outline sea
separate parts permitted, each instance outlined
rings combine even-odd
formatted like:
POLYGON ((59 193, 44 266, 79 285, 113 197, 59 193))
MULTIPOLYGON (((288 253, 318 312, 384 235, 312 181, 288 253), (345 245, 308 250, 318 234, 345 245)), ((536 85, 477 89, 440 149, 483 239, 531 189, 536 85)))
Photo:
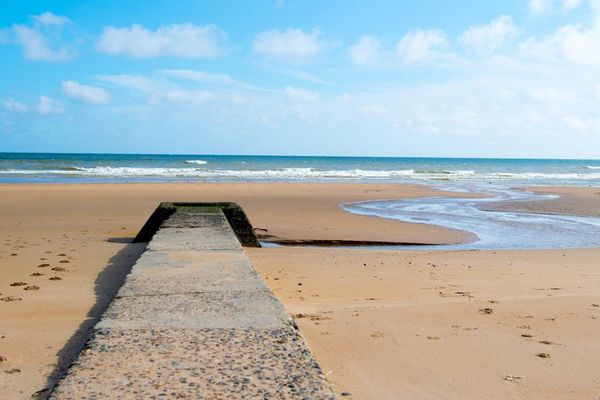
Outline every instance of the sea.
POLYGON ((254 156, 222 155, 154 155, 126 154, 68 154, 46 153, 0 153, 0 183, 47 183, 126 182, 267 181, 317 181, 422 183, 459 182, 498 182, 522 185, 548 184, 553 185, 600 185, 600 160, 512 159, 442 158, 376 157, 254 156))
POLYGON ((155 182, 354 182, 377 183, 419 183, 448 191, 461 192, 461 197, 435 197, 412 199, 383 199, 375 201, 341 204, 341 208, 347 212, 415 223, 429 224, 471 232, 474 238, 471 242, 451 245, 418 246, 419 249, 445 250, 531 249, 600 247, 600 218, 574 215, 556 215, 524 212, 490 211, 488 205, 495 202, 548 201, 558 196, 538 194, 525 189, 534 185, 599 187, 598 196, 600 202, 600 160, 445 158, 275 156, 211 155, 69 154, 41 153, 0 153, 0 184, 37 183, 41 184, 155 182))

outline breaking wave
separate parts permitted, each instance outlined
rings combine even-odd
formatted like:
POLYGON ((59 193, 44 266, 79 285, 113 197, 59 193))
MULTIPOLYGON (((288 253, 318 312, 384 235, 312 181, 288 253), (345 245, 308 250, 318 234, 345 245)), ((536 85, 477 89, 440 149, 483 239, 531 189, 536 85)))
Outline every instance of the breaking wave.
MULTIPOLYGON (((519 180, 523 181, 538 180, 600 180, 600 173, 547 173, 527 172, 523 173, 501 172, 478 172, 471 170, 416 170, 411 169, 389 170, 345 169, 335 170, 323 170, 311 168, 243 169, 245 170, 227 169, 136 167, 118 167, 99 166, 95 167, 69 167, 58 169, 0 169, 0 175, 57 176, 121 178, 151 177, 158 178, 220 179, 261 180, 308 180, 312 179, 371 180, 487 180, 497 181, 502 180, 519 180)), ((199 165, 201 160, 189 160, 196 161, 199 165)))

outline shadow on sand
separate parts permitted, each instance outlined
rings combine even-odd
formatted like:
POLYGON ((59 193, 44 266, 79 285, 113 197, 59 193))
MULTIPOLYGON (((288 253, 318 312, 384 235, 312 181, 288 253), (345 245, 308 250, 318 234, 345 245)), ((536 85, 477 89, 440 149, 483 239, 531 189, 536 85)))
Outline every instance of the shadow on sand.
POLYGON ((80 352, 89 338, 93 327, 98 321, 124 282, 126 276, 146 248, 147 243, 132 244, 132 238, 110 238, 106 241, 113 243, 127 243, 124 247, 111 257, 107 265, 98 275, 94 283, 96 302, 88 312, 85 319, 63 347, 57 354, 58 358, 57 364, 53 372, 48 377, 45 388, 33 394, 31 398, 41 400, 47 398, 56 384, 64 374, 80 352))

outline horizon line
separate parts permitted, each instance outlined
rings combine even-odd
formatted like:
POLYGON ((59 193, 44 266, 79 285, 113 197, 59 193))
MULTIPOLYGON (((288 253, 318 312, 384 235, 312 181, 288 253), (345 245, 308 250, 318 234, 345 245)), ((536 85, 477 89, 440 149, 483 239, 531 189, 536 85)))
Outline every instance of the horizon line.
POLYGON ((469 156, 465 157, 457 156, 397 156, 383 155, 379 156, 373 155, 291 155, 265 154, 211 154, 207 153, 203 154, 185 153, 129 153, 107 152, 44 152, 26 151, 22 152, 16 151, 0 151, 0 155, 13 154, 42 155, 111 155, 134 156, 197 156, 220 157, 270 157, 293 158, 307 158, 311 157, 318 158, 357 158, 374 159, 378 158, 399 159, 446 159, 481 160, 550 160, 573 161, 600 161, 600 158, 565 158, 527 157, 477 157, 469 156))

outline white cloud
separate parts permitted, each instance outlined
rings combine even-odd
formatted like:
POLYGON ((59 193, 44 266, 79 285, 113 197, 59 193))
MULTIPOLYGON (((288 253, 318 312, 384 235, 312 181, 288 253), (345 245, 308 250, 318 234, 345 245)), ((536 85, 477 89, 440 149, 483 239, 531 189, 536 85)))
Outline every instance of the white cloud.
POLYGON ((460 36, 459 40, 466 48, 482 54, 493 52, 502 48, 515 38, 519 34, 520 30, 514 23, 511 17, 504 15, 498 17, 486 25, 472 26, 460 36))
POLYGON ((405 63, 410 64, 429 61, 433 60, 442 54, 441 51, 448 43, 447 35, 441 30, 433 29, 435 30, 417 30, 409 33, 402 38, 398 43, 396 47, 397 54, 405 63))
POLYGON ((124 101, 140 101, 152 105, 163 105, 176 104, 184 106, 204 105, 216 103, 227 104, 239 104, 244 102, 246 93, 267 92, 265 90, 235 79, 228 75, 195 70, 160 70, 152 76, 126 75, 98 75, 94 77, 98 81, 130 89, 145 95, 144 97, 136 96, 123 97, 124 101), (197 90, 190 82, 207 83, 197 90))
POLYGON ((233 94, 204 90, 194 90, 173 89, 165 91, 159 92, 151 94, 147 102, 152 105, 171 104, 186 106, 211 105, 219 103, 237 104, 238 105, 245 102, 245 98, 242 94, 234 93, 233 94))
POLYGON ((197 82, 213 84, 251 90, 258 90, 259 88, 245 82, 236 79, 226 74, 205 72, 207 71, 193 70, 178 69, 176 70, 163 70, 162 73, 171 76, 186 79, 197 82))
POLYGON ((149 92, 157 90, 157 86, 155 82, 145 77, 140 76, 123 74, 117 75, 100 75, 94 76, 97 80, 108 83, 136 90, 142 92, 149 92))
POLYGON ((17 43, 23 46, 25 58, 32 60, 45 61, 65 61, 73 57, 65 48, 53 50, 49 45, 45 37, 37 30, 21 25, 15 25, 13 28, 13 32, 17 43))
POLYGON ((541 88, 536 88, 531 91, 532 98, 540 102, 561 103, 567 102, 573 100, 573 96, 569 93, 555 88, 550 86, 548 86, 541 88))
POLYGON ((149 99, 149 104, 170 103, 180 104, 199 103, 203 103, 214 99, 215 97, 214 93, 209 91, 202 91, 171 90, 163 92, 153 93, 149 99))
POLYGON ((34 20, 43 25, 52 25, 61 26, 71 21, 67 17, 61 16, 56 15, 51 12, 47 11, 39 15, 35 15, 31 16, 34 20))
POLYGON ((529 3, 529 8, 530 12, 536 15, 542 15, 550 13, 552 9, 552 0, 530 0, 529 3))
POLYGON ((290 86, 284 87, 284 93, 289 99, 305 102, 312 102, 318 100, 320 96, 318 92, 299 88, 295 88, 290 86))
POLYGON ((565 62, 584 65, 596 66, 600 66, 600 20, 596 20, 593 26, 586 28, 581 25, 567 25, 560 28, 552 34, 542 39, 529 38, 520 44, 520 52, 522 56, 548 62, 563 63, 565 62))
POLYGON ((283 31, 273 30, 260 33, 255 36, 253 45, 253 49, 255 53, 269 58, 285 62, 305 62, 325 52, 327 45, 321 38, 318 29, 308 33, 298 29, 290 29, 283 31))
POLYGON ((348 48, 348 58, 354 63, 358 65, 368 65, 376 63, 379 59, 380 45, 378 39, 370 35, 366 35, 359 38, 359 40, 353 45, 348 48))
POLYGON ((600 13, 600 0, 589 0, 589 6, 593 12, 598 13, 600 13))
POLYGON ((564 11, 570 11, 576 8, 581 4, 581 0, 563 0, 562 3, 562 7, 564 11))
POLYGON ((163 26, 154 31, 149 30, 140 25, 135 24, 130 27, 119 28, 110 26, 105 28, 96 47, 102 52, 114 55, 123 55, 135 58, 147 58, 163 56, 168 56, 186 58, 200 58, 213 59, 224 55, 225 51, 224 43, 227 35, 221 29, 214 25, 199 26, 187 23, 188 24, 175 24, 163 26))
MULTIPOLYGON (((529 0, 529 11, 533 14, 539 16, 543 16, 553 14, 561 11, 567 13, 573 10, 578 7, 582 4, 582 0, 529 0)), ((590 0, 590 5, 593 9, 595 0, 590 0)))
POLYGON ((18 113, 23 113, 28 111, 28 107, 26 105, 19 102, 9 97, 9 98, 4 99, 3 102, 4 106, 8 111, 18 113))
POLYGON ((569 128, 576 131, 584 131, 587 127, 588 129, 588 124, 576 115, 569 114, 561 118, 561 121, 569 128))
POLYGON ((39 96, 38 112, 41 114, 60 114, 64 113, 64 108, 63 103, 58 100, 45 96, 39 96))
POLYGON ((291 68, 287 66, 282 67, 274 69, 275 72, 294 78, 317 84, 331 86, 335 86, 332 82, 319 78, 319 77, 300 69, 295 68, 291 68))
POLYGON ((66 96, 70 99, 92 104, 104 104, 109 102, 110 98, 107 92, 103 88, 84 85, 74 81, 69 80, 62 82, 62 87, 66 96))
POLYGON ((568 65, 560 70, 539 68, 536 63, 528 70, 519 65, 514 69, 478 60, 479 67, 456 76, 427 83, 401 82, 369 87, 364 91, 354 89, 317 91, 292 85, 271 91, 258 91, 227 87, 210 90, 194 90, 192 83, 169 78, 180 75, 212 80, 212 75, 159 72, 148 79, 155 83, 154 89, 145 96, 122 97, 131 104, 119 109, 119 113, 131 112, 132 117, 150 118, 159 126, 176 126, 191 135, 200 124, 205 132, 242 131, 252 132, 270 143, 278 143, 289 149, 290 140, 306 135, 325 144, 317 149, 306 147, 307 151, 374 152, 393 151, 401 146, 415 153, 432 151, 439 155, 450 154, 476 156, 532 156, 573 155, 578 151, 566 145, 571 141, 585 144, 586 148, 593 149, 595 143, 600 144, 600 120, 597 116, 598 105, 595 74, 591 69, 587 75, 578 73, 570 75, 568 65), (372 132, 373 140, 360 142, 365 132, 372 132), (539 148, 540 141, 551 144, 539 148), (569 77, 555 81, 554 76, 569 77), (492 140, 497 146, 485 145, 492 140), (273 132, 288 132, 278 136, 273 132), (333 147, 334 139, 340 147, 333 147), (437 146, 429 146, 434 140, 437 146))

